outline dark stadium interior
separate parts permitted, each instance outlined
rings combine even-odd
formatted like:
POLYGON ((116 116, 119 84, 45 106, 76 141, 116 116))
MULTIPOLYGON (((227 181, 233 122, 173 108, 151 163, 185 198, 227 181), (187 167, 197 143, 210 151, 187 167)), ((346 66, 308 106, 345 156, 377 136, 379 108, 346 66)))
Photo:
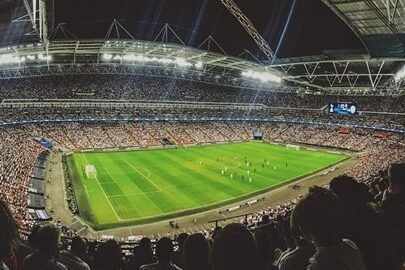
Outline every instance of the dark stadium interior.
POLYGON ((405 0, 83 0, 0 0, 0 270, 368 270, 405 270, 405 0), (131 154, 136 154, 136 159, 127 161, 131 154))

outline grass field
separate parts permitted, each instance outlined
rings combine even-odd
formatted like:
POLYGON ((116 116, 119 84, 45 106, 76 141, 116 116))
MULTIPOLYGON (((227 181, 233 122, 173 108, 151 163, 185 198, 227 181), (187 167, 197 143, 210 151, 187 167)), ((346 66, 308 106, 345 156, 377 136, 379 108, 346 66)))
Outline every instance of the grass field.
POLYGON ((344 155, 302 149, 298 151, 286 148, 285 146, 251 142, 247 143, 227 144, 188 148, 149 150, 125 152, 106 152, 76 153, 68 157, 69 170, 72 177, 81 217, 95 229, 104 229, 149 222, 180 215, 189 214, 209 209, 247 198, 298 178, 309 175, 315 172, 344 160, 348 157, 344 155), (97 171, 97 179, 87 179, 84 167, 89 164, 94 165, 97 171))

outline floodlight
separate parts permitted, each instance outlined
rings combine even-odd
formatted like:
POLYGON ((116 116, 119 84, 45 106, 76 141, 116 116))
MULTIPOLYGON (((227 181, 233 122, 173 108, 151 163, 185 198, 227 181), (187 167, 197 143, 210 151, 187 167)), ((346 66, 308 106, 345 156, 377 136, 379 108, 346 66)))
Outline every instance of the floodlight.
POLYGON ((110 54, 104 53, 102 57, 103 57, 103 60, 109 61, 114 57, 110 54))
POLYGON ((394 78, 397 83, 398 82, 405 78, 405 64, 395 73, 394 78))
POLYGON ((272 82, 281 83, 282 81, 281 77, 280 77, 268 72, 260 72, 249 70, 248 71, 244 71, 241 75, 248 78, 255 79, 259 80, 263 82, 272 82))
POLYGON ((194 64, 195 68, 200 69, 204 68, 203 67, 203 63, 200 61, 194 64))
POLYGON ((20 58, 15 56, 11 54, 3 54, 1 55, 0 56, 0 64, 13 64, 18 63, 20 62, 20 58))
POLYGON ((187 62, 185 58, 179 57, 177 57, 174 61, 174 63, 178 65, 180 67, 188 67, 192 65, 191 63, 187 62))

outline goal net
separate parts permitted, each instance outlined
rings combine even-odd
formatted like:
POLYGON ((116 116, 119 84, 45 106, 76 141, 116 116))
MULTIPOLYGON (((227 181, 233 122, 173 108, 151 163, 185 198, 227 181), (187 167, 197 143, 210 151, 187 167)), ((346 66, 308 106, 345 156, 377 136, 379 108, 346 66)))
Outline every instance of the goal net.
POLYGON ((286 146, 287 149, 295 149, 296 151, 300 150, 300 146, 288 144, 286 146))
POLYGON ((97 177, 97 173, 96 169, 94 165, 86 165, 85 168, 85 174, 88 179, 95 179, 97 177))

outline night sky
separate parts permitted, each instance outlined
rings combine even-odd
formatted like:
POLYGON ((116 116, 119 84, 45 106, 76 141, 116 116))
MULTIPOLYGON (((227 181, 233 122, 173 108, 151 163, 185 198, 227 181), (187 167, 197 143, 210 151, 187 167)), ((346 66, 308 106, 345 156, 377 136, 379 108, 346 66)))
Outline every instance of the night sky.
MULTIPOLYGON (((55 5, 55 24, 62 22, 66 23, 68 29, 82 39, 89 38, 103 38, 109 26, 114 18, 118 19, 131 33, 137 39, 152 40, 166 22, 173 27, 188 46, 197 46, 210 34, 220 43, 228 54, 237 55, 247 48, 261 58, 265 58, 260 53, 255 44, 237 21, 218 0, 105 0, 101 1, 85 0, 56 0, 55 5)), ((269 43, 279 58, 321 54, 324 49, 350 49, 362 48, 360 41, 342 21, 319 0, 236 0, 239 6, 269 43)))

